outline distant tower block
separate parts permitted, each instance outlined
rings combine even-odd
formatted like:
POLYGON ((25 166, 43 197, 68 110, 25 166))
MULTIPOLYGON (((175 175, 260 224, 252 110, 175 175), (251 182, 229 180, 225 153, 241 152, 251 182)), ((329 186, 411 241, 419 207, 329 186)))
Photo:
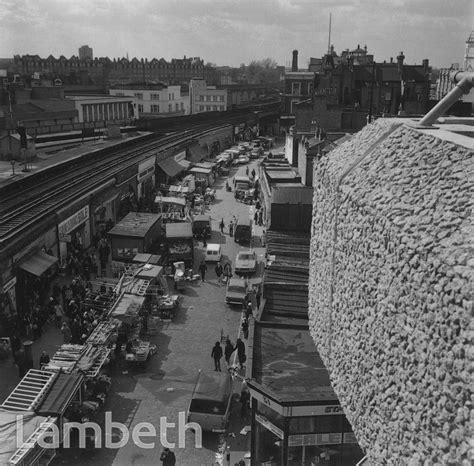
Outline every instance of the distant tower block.
POLYGON ((79 59, 93 59, 93 49, 87 45, 84 45, 79 48, 79 59))

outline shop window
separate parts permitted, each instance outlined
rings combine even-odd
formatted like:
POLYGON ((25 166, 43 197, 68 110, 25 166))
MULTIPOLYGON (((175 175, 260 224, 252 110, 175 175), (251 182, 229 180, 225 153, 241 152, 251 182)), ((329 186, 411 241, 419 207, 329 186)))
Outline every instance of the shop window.
POLYGON ((342 448, 342 444, 336 444, 334 445, 331 444, 327 445, 309 445, 291 446, 288 450, 288 459, 287 464, 290 466, 299 466, 303 465, 308 466, 312 465, 317 466, 342 466, 347 464, 347 466, 356 464, 355 462, 345 463, 345 464, 341 462, 342 448))
POLYGON ((273 433, 257 422, 256 425, 256 453, 255 464, 262 465, 278 465, 282 464, 282 448, 283 440, 273 433))
POLYGON ((343 422, 344 415, 330 415, 326 416, 317 416, 316 421, 316 427, 314 432, 319 433, 338 433, 342 432, 343 422))
POLYGON ((316 417, 294 417, 289 419, 289 434, 310 433, 315 432, 316 417))

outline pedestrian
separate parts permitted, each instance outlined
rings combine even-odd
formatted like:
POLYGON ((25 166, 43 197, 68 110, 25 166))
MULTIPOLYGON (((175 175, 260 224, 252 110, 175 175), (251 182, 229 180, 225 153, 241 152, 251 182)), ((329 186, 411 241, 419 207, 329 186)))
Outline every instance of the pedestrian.
POLYGON ((224 355, 227 366, 228 367, 230 367, 230 358, 235 349, 233 345, 229 339, 228 340, 227 338, 226 343, 224 350, 224 355))
POLYGON ((235 348, 237 351, 237 356, 239 361, 240 369, 243 369, 243 366, 246 361, 245 346, 244 342, 239 338, 238 337, 235 348))
POLYGON ((216 342, 211 352, 211 356, 214 360, 215 367, 215 371, 221 371, 221 368, 220 361, 222 357, 223 353, 222 348, 219 342, 216 342))
POLYGON ((199 272, 201 276, 201 278, 203 282, 205 281, 205 277, 207 269, 207 266, 204 260, 202 260, 200 265, 199 266, 199 272))
POLYGON ((219 223, 220 230, 223 235, 224 232, 225 224, 223 219, 222 217, 220 224, 219 223))
POLYGON ((248 177, 249 173, 249 168, 247 165, 246 170, 246 174, 248 177))
POLYGON ((258 224, 259 226, 263 226, 263 212, 261 209, 259 212, 258 220, 258 224))
POLYGON ((242 321, 242 325, 241 325, 243 333, 244 339, 246 339, 248 338, 248 334, 249 326, 248 319, 246 318, 245 317, 242 321))
POLYGON ((245 310, 245 317, 247 320, 252 316, 253 318, 253 308, 252 303, 250 300, 246 303, 245 310))
POLYGON ((63 311, 62 307, 58 302, 54 307, 55 322, 57 327, 60 327, 62 322, 63 314, 64 314, 63 311))
POLYGON ((219 285, 222 281, 222 279, 223 269, 222 264, 219 262, 218 262, 215 267, 215 271, 218 281, 219 285))
POLYGON ((228 262, 227 261, 224 267, 224 272, 223 272, 225 283, 232 278, 232 268, 230 263, 228 262))
POLYGON ((46 351, 43 351, 40 358, 39 363, 39 368, 41 369, 42 367, 46 365, 50 362, 50 358, 46 351))
POLYGON ((255 178, 256 173, 254 168, 251 173, 253 179, 254 178, 255 178))
POLYGON ((229 228, 229 236, 232 237, 233 235, 234 228, 234 224, 233 221, 230 221, 229 228))
POLYGON ((19 377, 21 378, 25 375, 26 369, 25 353, 23 348, 21 346, 14 354, 15 365, 16 364, 18 368, 19 377))
POLYGON ((202 237, 203 247, 207 247, 206 232, 203 228, 202 235, 202 237))
POLYGON ((256 224, 258 223, 258 219, 259 211, 257 210, 255 210, 254 217, 254 223, 256 224))
POLYGON ((242 419, 245 419, 250 399, 250 393, 248 389, 247 388, 243 388, 241 392, 240 397, 241 408, 240 415, 242 419))
POLYGON ((174 452, 173 452, 168 448, 166 446, 160 456, 160 459, 163 465, 164 466, 174 466, 176 463, 176 458, 174 452))
POLYGON ((63 339, 65 344, 69 344, 71 342, 72 334, 70 329, 68 325, 67 325, 65 321, 62 325, 61 330, 61 331, 63 335, 63 339))
POLYGON ((261 296, 261 289, 259 285, 257 288, 255 299, 256 299, 256 304, 257 312, 260 308, 261 296))

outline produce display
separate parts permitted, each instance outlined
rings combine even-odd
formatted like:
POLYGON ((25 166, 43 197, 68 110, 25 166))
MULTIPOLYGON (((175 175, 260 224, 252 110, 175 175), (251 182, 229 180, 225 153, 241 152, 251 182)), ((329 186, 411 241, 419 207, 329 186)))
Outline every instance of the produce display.
POLYGON ((111 342, 112 337, 116 332, 119 322, 114 319, 106 319, 98 324, 87 339, 86 343, 90 345, 99 346, 101 345, 106 346, 111 342))

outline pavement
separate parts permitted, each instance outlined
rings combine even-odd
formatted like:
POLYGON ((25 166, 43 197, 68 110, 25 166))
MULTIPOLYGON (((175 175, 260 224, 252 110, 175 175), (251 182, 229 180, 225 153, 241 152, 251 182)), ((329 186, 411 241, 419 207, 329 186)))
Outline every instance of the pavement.
MULTIPOLYGON (((145 439, 145 443, 155 442, 154 448, 141 448, 131 440, 119 449, 70 449, 62 451, 53 461, 51 465, 88 465, 101 466, 158 465, 162 449, 161 440, 165 432, 167 441, 176 443, 174 450, 178 465, 204 466, 218 464, 233 465, 250 454, 250 433, 242 433, 246 425, 250 431, 250 412, 244 420, 240 416, 240 405, 238 398, 242 382, 237 378, 234 384, 234 397, 228 434, 223 436, 212 433, 202 433, 202 446, 196 446, 194 433, 188 429, 184 437, 184 445, 178 445, 180 412, 186 414, 199 370, 213 371, 213 361, 210 355, 214 343, 220 340, 221 334, 228 335, 234 344, 238 336, 243 338, 240 327, 242 313, 240 308, 227 307, 225 303, 225 285, 218 283, 213 265, 209 264, 205 281, 189 284, 181 294, 183 299, 179 310, 173 322, 156 321, 156 333, 146 338, 158 346, 158 350, 145 368, 132 367, 122 360, 112 373, 112 387, 103 410, 98 419, 107 411, 112 412, 112 421, 124 423, 132 431, 140 422, 149 422, 155 426, 157 436, 145 439), (165 429, 160 420, 175 424, 165 429), (231 458, 227 462, 227 452, 231 458)), ((227 192, 225 188, 226 177, 218 179, 214 186, 216 190, 216 200, 208 208, 212 223, 212 237, 207 241, 222 244, 223 260, 234 260, 238 250, 242 248, 228 234, 227 226, 234 216, 248 215, 253 219, 254 207, 235 201, 233 192, 227 192), (226 228, 223 235, 219 229, 220 218, 224 218, 226 228)), ((36 369, 41 351, 45 350, 52 356, 62 341, 62 336, 54 324, 48 324, 41 338, 33 343, 36 369)), ((10 360, 0 363, 0 401, 5 399, 19 381, 17 369, 10 360)), ((264 228, 254 225, 252 244, 261 262, 258 273, 263 273, 265 253, 260 241, 264 228)), ((195 245, 195 268, 199 265, 205 250, 201 243, 195 245)), ((253 160, 249 165, 250 172, 257 164, 258 160, 253 160)), ((238 169, 232 168, 230 177, 234 176, 238 169)))

